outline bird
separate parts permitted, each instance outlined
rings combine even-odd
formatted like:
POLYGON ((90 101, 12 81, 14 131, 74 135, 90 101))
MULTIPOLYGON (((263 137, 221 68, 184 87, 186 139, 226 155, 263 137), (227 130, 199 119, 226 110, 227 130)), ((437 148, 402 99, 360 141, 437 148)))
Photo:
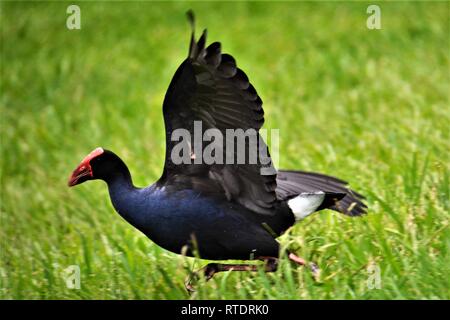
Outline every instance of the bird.
MULTIPOLYGON (((365 197, 349 188, 348 183, 340 179, 320 173, 291 170, 275 170, 267 146, 259 132, 265 121, 261 98, 245 73, 238 67, 234 57, 222 51, 221 42, 214 42, 206 46, 207 30, 205 29, 197 41, 195 34, 195 19, 192 11, 188 11, 187 16, 191 26, 191 34, 188 55, 175 72, 165 95, 162 108, 166 135, 166 147, 164 167, 161 177, 150 186, 141 188, 134 186, 130 172, 124 161, 112 151, 99 147, 87 155, 71 174, 68 183, 70 187, 92 180, 103 180, 107 185, 112 205, 120 216, 159 246, 174 253, 213 261, 187 278, 185 285, 189 292, 194 290, 193 282, 202 272, 207 281, 220 271, 258 271, 258 265, 249 261, 262 261, 266 272, 276 272, 281 253, 277 238, 293 226, 315 212, 325 209, 330 209, 351 217, 361 216, 367 213, 365 197), (265 153, 265 160, 249 161, 249 156, 244 156, 244 161, 214 162, 200 161, 200 155, 208 147, 195 145, 189 140, 180 147, 180 140, 174 139, 174 133, 182 132, 194 135, 199 123, 201 133, 211 130, 217 134, 226 134, 228 130, 248 130, 257 140, 257 155, 265 153), (184 161, 174 161, 175 150, 181 148, 184 161), (247 263, 235 264, 219 263, 214 260, 241 260, 247 263)), ((290 261, 299 265, 309 265, 314 275, 319 269, 314 263, 310 263, 289 250, 285 253, 290 261)), ((247 139, 239 145, 250 154, 251 143, 247 139)), ((232 161, 239 156, 237 148, 233 148, 230 153, 232 161)), ((218 149, 216 156, 225 151, 218 149)))

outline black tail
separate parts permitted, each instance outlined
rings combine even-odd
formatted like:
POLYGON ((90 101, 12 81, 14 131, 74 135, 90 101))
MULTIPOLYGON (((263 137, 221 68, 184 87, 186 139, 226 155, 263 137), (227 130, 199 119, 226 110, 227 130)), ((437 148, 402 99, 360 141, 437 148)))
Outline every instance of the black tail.
POLYGON ((287 200, 303 193, 322 191, 326 193, 331 193, 337 195, 333 199, 340 198, 338 201, 328 201, 323 203, 319 210, 327 208, 351 216, 359 216, 367 213, 367 207, 363 202, 365 197, 347 187, 348 183, 336 178, 317 173, 297 171, 287 171, 279 170, 277 176, 277 187, 276 192, 279 199, 287 200))

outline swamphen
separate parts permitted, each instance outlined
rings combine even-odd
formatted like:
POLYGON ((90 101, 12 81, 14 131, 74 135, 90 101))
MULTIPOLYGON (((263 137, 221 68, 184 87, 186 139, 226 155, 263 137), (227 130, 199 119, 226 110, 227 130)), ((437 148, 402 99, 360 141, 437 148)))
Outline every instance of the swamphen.
MULTIPOLYGON (((175 253, 193 256, 196 251, 201 258, 212 260, 249 260, 256 259, 265 261, 265 271, 276 271, 280 248, 276 238, 298 221, 315 212, 326 208, 337 211, 349 216, 360 216, 366 212, 363 196, 347 188, 347 183, 339 179, 316 173, 287 170, 262 172, 268 166, 260 161, 256 163, 199 163, 195 161, 197 149, 189 143, 190 162, 174 163, 171 154, 176 145, 172 135, 177 129, 185 129, 194 135, 194 121, 202 122, 202 132, 208 129, 216 129, 223 133, 228 129, 254 129, 259 143, 259 152, 266 147, 258 132, 264 121, 261 99, 243 71, 236 66, 235 59, 230 55, 221 53, 221 44, 217 42, 205 47, 206 29, 199 40, 195 41, 193 13, 187 12, 193 29, 188 56, 176 71, 165 96, 163 110, 166 132, 166 152, 164 169, 161 178, 151 186, 139 189, 133 185, 130 173, 125 163, 113 152, 102 148, 97 148, 84 158, 69 179, 69 186, 74 186, 89 180, 100 179, 107 183, 112 203, 117 212, 127 221, 160 246, 175 253)), ((229 270, 241 271, 257 269, 255 265, 210 263, 203 269, 208 280, 217 272, 229 270)), ((292 253, 287 253, 290 260, 302 265, 306 262, 292 253)), ((250 147, 246 142, 244 152, 250 147)), ((187 289, 193 288, 188 282, 187 289)))

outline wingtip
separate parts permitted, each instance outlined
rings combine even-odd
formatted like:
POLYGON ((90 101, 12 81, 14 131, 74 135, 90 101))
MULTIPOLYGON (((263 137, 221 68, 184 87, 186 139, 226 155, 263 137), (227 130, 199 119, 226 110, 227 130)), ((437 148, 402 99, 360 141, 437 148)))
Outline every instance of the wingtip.
POLYGON ((194 13, 190 8, 186 13, 187 18, 191 28, 191 33, 189 49, 188 56, 190 58, 192 58, 196 53, 195 31, 195 17, 194 13))
POLYGON ((186 13, 187 18, 192 30, 193 33, 195 29, 195 15, 192 9, 189 9, 186 13))
POLYGON ((195 16, 192 10, 187 10, 186 15, 191 26, 191 36, 188 57, 191 59, 197 59, 199 55, 203 52, 204 52, 206 41, 207 33, 207 29, 204 29, 200 38, 197 43, 195 36, 195 16))

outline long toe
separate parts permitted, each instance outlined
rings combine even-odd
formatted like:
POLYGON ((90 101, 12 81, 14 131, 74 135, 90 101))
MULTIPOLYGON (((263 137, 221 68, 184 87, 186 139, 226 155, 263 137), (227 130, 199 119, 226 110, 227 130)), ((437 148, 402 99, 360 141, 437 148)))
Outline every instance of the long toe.
POLYGON ((317 264, 313 262, 310 262, 309 265, 309 267, 311 271, 313 278, 316 282, 320 282, 320 277, 321 271, 317 264))
POLYGON ((194 286, 198 280, 199 278, 199 277, 197 272, 193 272, 187 276, 184 285, 185 283, 185 287, 189 294, 191 294, 195 292, 196 290, 194 286))

